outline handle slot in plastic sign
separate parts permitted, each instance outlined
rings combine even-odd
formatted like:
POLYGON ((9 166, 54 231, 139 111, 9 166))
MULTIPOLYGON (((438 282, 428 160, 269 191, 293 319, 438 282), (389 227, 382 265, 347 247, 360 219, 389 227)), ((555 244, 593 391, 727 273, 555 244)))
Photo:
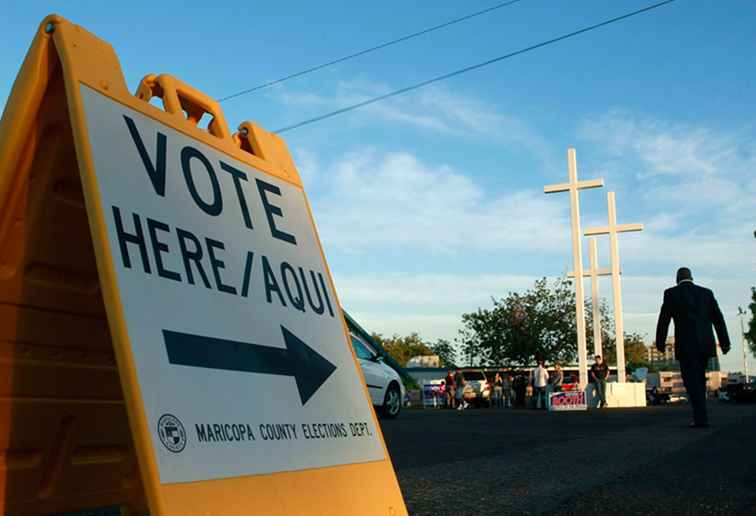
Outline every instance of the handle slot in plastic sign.
POLYGON ((149 74, 142 79, 135 95, 140 99, 149 102, 154 96, 162 99, 165 111, 175 115, 184 117, 187 122, 197 127, 204 115, 208 114, 211 118, 206 130, 214 136, 223 139, 230 139, 230 135, 223 112, 218 103, 205 94, 178 79, 166 74, 157 75, 149 74))

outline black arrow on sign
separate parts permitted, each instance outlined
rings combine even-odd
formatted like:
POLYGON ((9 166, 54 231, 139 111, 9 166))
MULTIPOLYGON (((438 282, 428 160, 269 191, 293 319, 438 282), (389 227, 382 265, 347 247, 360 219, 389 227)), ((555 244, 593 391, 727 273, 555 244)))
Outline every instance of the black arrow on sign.
POLYGON ((331 363, 283 326, 281 328, 286 348, 281 348, 165 330, 163 332, 169 363, 177 365, 254 373, 290 376, 295 378, 302 405, 306 403, 335 370, 336 366, 331 363))

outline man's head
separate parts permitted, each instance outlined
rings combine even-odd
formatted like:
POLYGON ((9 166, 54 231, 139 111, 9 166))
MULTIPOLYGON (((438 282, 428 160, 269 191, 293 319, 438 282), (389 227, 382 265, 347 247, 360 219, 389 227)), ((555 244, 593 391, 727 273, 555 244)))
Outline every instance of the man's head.
POLYGON ((690 269, 686 267, 682 267, 678 269, 676 276, 676 281, 678 284, 683 281, 686 280, 692 280, 692 274, 690 269))
POLYGON ((603 359, 602 358, 600 355, 596 355, 595 358, 595 363, 600 364, 601 364, 603 359))

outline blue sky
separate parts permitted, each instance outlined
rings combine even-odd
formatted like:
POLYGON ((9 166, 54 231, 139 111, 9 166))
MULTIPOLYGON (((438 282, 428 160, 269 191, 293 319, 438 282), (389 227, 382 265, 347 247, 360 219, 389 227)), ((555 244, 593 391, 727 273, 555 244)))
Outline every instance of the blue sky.
MULTIPOLYGON (((626 329, 652 336, 663 289, 672 285, 676 267, 688 264, 699 282, 713 288, 726 315, 734 349, 723 363, 727 369, 738 370, 742 362, 736 306, 746 306, 756 278, 756 139, 756 32, 756 4, 748 1, 711 2, 681 0, 660 9, 369 107, 284 134, 303 176, 343 305, 369 329, 386 334, 418 331, 424 338, 455 338, 462 314, 490 304, 490 297, 528 287, 539 276, 560 276, 571 268, 567 194, 544 196, 542 186, 566 180, 566 149, 575 146, 581 178, 604 177, 607 187, 581 194, 584 227, 606 223, 606 191, 616 190, 619 222, 644 222, 645 232, 620 235, 626 329)), ((262 3, 152 2, 0 1, 3 50, 0 54, 0 100, 7 96, 39 20, 55 11, 114 45, 131 91, 146 73, 171 73, 216 98, 486 7, 497 2, 272 2, 262 3)), ((646 6, 644 1, 583 2, 527 0, 455 26, 223 104, 230 126, 251 119, 272 130, 646 6)), ((608 240, 599 240, 599 259, 607 266, 608 240)), ((611 284, 607 278, 600 286, 611 304, 611 284)))

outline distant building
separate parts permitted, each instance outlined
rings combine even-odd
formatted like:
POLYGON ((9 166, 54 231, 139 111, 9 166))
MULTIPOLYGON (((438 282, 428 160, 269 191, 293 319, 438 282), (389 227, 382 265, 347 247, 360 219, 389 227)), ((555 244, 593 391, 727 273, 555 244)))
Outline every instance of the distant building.
POLYGON ((658 364, 673 361, 675 360, 674 351, 674 337, 668 337, 665 344, 664 352, 660 352, 656 347, 655 343, 652 343, 648 348, 648 361, 652 364, 658 364))
POLYGON ((441 368, 441 361, 439 355, 421 355, 419 356, 415 356, 411 358, 407 361, 406 368, 441 368))

